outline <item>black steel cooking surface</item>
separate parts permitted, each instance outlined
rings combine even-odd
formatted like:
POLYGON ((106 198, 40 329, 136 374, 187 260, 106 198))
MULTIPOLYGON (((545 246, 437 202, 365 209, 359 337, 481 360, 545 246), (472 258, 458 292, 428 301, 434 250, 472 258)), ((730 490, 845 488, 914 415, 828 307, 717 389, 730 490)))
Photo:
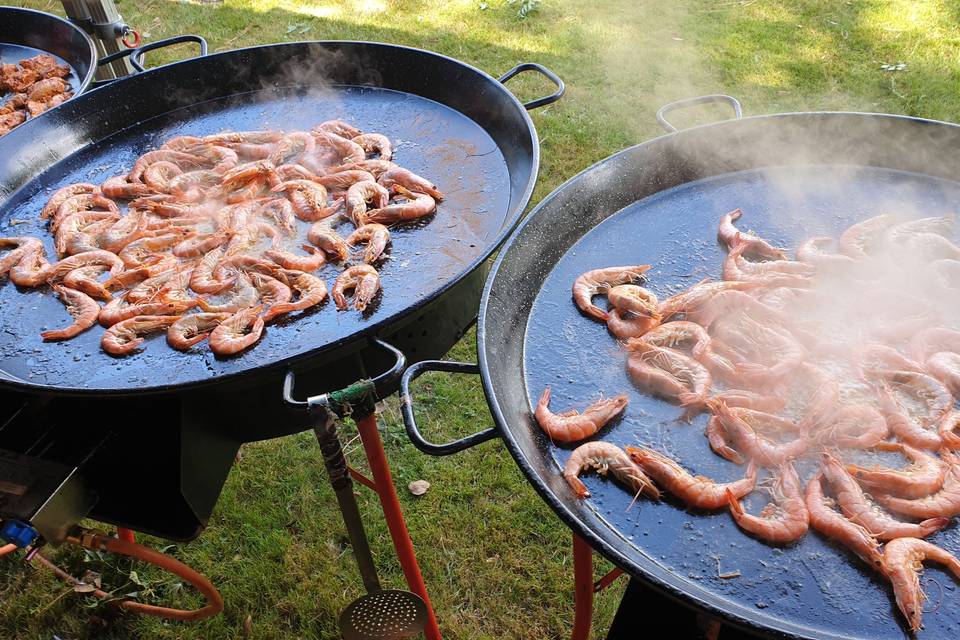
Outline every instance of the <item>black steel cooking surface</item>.
MULTIPOLYGON (((739 206, 745 212, 740 225, 787 247, 813 235, 836 235, 849 224, 887 211, 940 216, 960 206, 960 166, 954 160, 960 128, 949 124, 885 115, 812 113, 757 117, 691 129, 630 148, 595 165, 553 192, 527 217, 501 251, 484 292, 478 329, 479 366, 489 404, 501 436, 529 481, 557 514, 594 548, 646 584, 735 625, 776 637, 829 638, 902 638, 908 634, 885 579, 866 570, 856 558, 811 531, 797 545, 775 549, 740 532, 727 512, 691 512, 669 497, 658 503, 642 498, 628 510, 631 494, 594 476, 583 476, 594 497, 579 501, 562 478, 559 468, 573 447, 555 447, 532 419, 532 409, 547 383, 553 388, 552 409, 583 408, 599 396, 627 393, 631 400, 624 417, 596 436, 620 445, 648 444, 673 456, 690 471, 727 482, 744 472, 711 452, 703 434, 706 415, 684 424, 678 408, 635 390, 624 370, 624 357, 604 326, 581 315, 571 300, 571 282, 582 272, 602 266, 650 263, 647 286, 663 297, 707 277, 719 278, 723 254, 715 240, 718 217, 739 206)), ((922 583, 929 597, 923 637, 944 638, 960 636, 956 582, 931 565, 922 583)), ((930 539, 954 553, 960 553, 960 539, 955 524, 930 539)), ((766 499, 759 491, 746 504, 756 514, 766 499)), ((806 462, 797 469, 806 477, 811 469, 806 462)))
MULTIPOLYGON (((0 334, 0 369, 8 376, 47 387, 133 390, 160 384, 186 384, 236 374, 277 361, 300 357, 321 345, 343 341, 369 324, 389 317, 430 294, 469 267, 505 225, 511 193, 502 187, 510 178, 504 158, 493 139, 475 122, 448 107, 417 96, 376 88, 330 88, 313 91, 269 90, 220 99, 170 113, 104 139, 50 168, 23 188, 2 208, 0 236, 29 235, 45 239, 48 255, 54 255, 52 238, 38 214, 49 194, 61 186, 77 182, 100 183, 108 177, 127 172, 137 157, 177 135, 205 135, 226 130, 271 129, 306 130, 325 120, 340 118, 366 131, 382 132, 396 144, 395 162, 434 181, 446 195, 435 216, 420 224, 392 229, 390 257, 379 266, 383 293, 367 313, 338 312, 329 300, 312 311, 269 326, 259 343, 234 358, 217 358, 203 345, 186 354, 170 349, 161 335, 148 341, 143 351, 123 358, 112 357, 99 348, 103 328, 94 328, 65 343, 44 343, 39 332, 70 323, 63 306, 48 288, 18 291, 10 282, 0 287, 0 306, 3 310, 4 327, 0 334)), ((331 286, 341 268, 329 263, 318 274, 331 286)), ((344 220, 339 230, 349 234, 350 223, 344 220)))
MULTIPOLYGON (((551 408, 555 411, 590 404, 600 392, 607 396, 628 393, 630 402, 622 419, 599 433, 598 438, 619 445, 650 446, 669 455, 694 474, 726 482, 743 477, 743 468, 714 455, 704 435, 708 415, 702 412, 690 424, 678 419, 683 410, 633 387, 625 370, 626 355, 602 324, 584 317, 570 299, 570 286, 578 275, 593 268, 618 264, 651 264, 646 286, 662 299, 705 278, 720 280, 724 252, 715 239, 718 217, 739 206, 745 212, 740 224, 779 246, 795 247, 800 240, 819 235, 837 235, 850 224, 885 211, 946 212, 960 203, 960 184, 914 174, 849 167, 818 167, 807 169, 750 171, 691 183, 653 195, 609 217, 574 244, 548 275, 530 313, 524 346, 524 376, 530 405, 534 407, 546 384, 552 387, 551 408)), ((628 509, 633 496, 623 489, 590 473, 583 479, 593 496, 584 502, 638 553, 649 557, 681 577, 729 601, 762 610, 765 614, 837 633, 849 631, 853 619, 863 637, 897 638, 903 635, 894 620, 886 581, 841 549, 811 531, 796 545, 786 550, 769 546, 741 532, 727 512, 692 513, 670 499, 656 503, 642 498, 628 509), (730 580, 717 577, 737 570, 743 575, 730 580)), ((960 630, 957 619, 933 613, 923 618, 932 637, 960 630)), ((954 527, 930 537, 932 542, 960 554, 960 540, 954 527)), ((547 445, 559 471, 573 449, 547 445)), ((749 511, 757 514, 767 498, 758 490, 743 502, 749 511)), ((927 575, 944 585, 954 584, 947 573, 931 568, 927 575)), ((802 479, 809 475, 811 464, 799 465, 802 479)))

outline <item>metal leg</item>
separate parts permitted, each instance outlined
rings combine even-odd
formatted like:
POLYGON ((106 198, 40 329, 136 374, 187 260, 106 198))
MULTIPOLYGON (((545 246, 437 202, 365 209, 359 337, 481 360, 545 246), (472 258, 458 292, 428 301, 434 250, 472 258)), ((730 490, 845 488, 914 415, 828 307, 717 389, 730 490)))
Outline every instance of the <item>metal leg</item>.
POLYGON ((374 562, 353 490, 353 485, 348 472, 346 462, 337 433, 337 420, 333 413, 322 411, 318 417, 319 423, 315 426, 314 431, 322 452, 325 464, 351 543, 360 574, 367 593, 372 593, 380 590, 380 585, 378 580, 374 562))
POLYGON ((593 577, 592 548, 574 532, 573 541, 574 586, 574 622, 571 640, 587 640, 590 634, 592 623, 594 586, 593 577))
POLYGON ((422 598, 427 606, 429 617, 425 632, 427 640, 441 640, 441 635, 401 510, 399 499, 394 486, 378 431, 376 415, 372 414, 363 417, 354 416, 373 477, 396 552, 410 590, 422 598))

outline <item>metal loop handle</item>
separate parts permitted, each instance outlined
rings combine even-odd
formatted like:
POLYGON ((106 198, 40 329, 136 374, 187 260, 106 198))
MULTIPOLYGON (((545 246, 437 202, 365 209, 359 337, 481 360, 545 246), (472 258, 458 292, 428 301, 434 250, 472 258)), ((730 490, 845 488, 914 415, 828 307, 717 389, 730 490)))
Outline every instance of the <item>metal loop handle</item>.
POLYGON ((354 405, 361 406, 371 404, 386 396, 403 372, 406 364, 406 356, 394 346, 378 338, 372 338, 373 344, 394 355, 394 362, 389 370, 371 379, 358 381, 344 389, 308 397, 304 400, 297 400, 293 395, 295 384, 295 375, 293 371, 288 371, 284 379, 283 394, 284 401, 291 405, 311 409, 321 407, 328 409, 341 417, 351 413, 354 405))
POLYGON ((538 72, 556 85, 557 89, 553 94, 523 104, 524 108, 529 111, 555 102, 561 98, 565 92, 565 84, 562 79, 553 72, 540 64, 527 62, 520 64, 507 72, 499 78, 500 83, 506 83, 510 79, 520 73, 529 70, 538 72))
POLYGON ((730 104, 734 111, 734 119, 742 119, 742 108, 740 102, 735 98, 731 96, 723 94, 714 94, 679 100, 664 105, 656 112, 656 121, 669 133, 676 132, 678 129, 667 120, 665 116, 669 112, 688 107, 703 104, 715 102, 724 102, 730 104))
POLYGON ((207 55, 208 51, 208 45, 205 39, 201 36, 188 34, 169 38, 153 42, 143 45, 131 50, 130 57, 130 63, 138 73, 145 71, 143 60, 144 54, 149 51, 186 42, 194 42, 199 45, 200 57, 207 55))
POLYGON ((428 360, 413 364, 405 371, 401 379, 401 412, 407 433, 409 438, 416 448, 425 453, 435 456, 443 456, 456 453, 497 437, 499 432, 493 427, 460 439, 444 444, 435 444, 425 439, 418 428, 415 417, 410 389, 411 382, 422 374, 429 371, 436 371, 471 374, 479 374, 478 364, 458 362, 428 360))

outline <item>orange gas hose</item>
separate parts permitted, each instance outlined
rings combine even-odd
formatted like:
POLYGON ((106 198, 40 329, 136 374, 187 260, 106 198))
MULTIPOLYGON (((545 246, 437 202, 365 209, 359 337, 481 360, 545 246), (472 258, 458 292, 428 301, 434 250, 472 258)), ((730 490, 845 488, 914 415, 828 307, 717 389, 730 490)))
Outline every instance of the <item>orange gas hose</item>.
POLYGON ((18 548, 16 545, 11 544, 7 544, 7 545, 0 547, 0 556, 3 556, 13 552, 18 548))
MULTIPOLYGON (((216 615, 222 611, 224 606, 222 598, 218 591, 206 577, 172 557, 139 544, 90 533, 86 533, 79 538, 69 536, 66 541, 91 549, 103 550, 134 558, 157 566, 183 579, 203 594, 208 602, 207 606, 191 611, 155 606, 128 600, 116 602, 116 606, 136 613, 180 621, 198 621, 216 615)), ((38 553, 33 556, 67 583, 75 585, 80 582, 38 553)), ((91 594, 101 599, 109 599, 114 596, 96 588, 91 594)))

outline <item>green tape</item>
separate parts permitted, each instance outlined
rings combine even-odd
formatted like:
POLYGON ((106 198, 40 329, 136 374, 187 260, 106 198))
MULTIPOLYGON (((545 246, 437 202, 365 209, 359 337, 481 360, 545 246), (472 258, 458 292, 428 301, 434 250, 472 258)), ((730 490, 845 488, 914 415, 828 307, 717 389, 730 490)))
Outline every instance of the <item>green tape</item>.
POLYGON ((376 392, 374 383, 370 380, 361 380, 341 390, 328 393, 328 398, 331 409, 340 416, 353 415, 365 416, 375 412, 376 392))

